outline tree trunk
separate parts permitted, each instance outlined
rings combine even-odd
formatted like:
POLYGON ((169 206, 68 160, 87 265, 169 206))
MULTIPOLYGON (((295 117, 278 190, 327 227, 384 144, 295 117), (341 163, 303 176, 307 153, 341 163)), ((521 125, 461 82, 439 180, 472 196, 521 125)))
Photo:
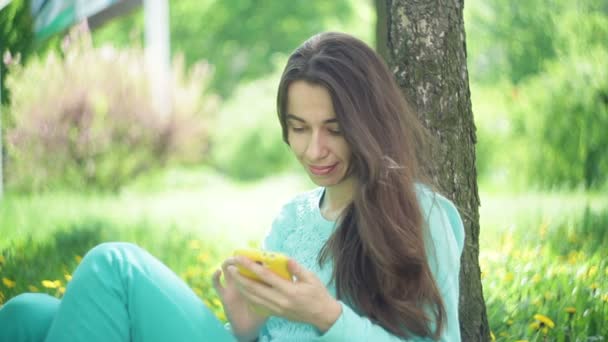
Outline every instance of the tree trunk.
POLYGON ((461 261, 459 310, 462 341, 486 341, 490 339, 478 261, 479 247, 479 201, 475 163, 475 128, 471 106, 466 59, 466 50, 463 17, 463 0, 427 0, 423 1, 409 0, 383 0, 385 13, 380 13, 378 18, 386 17, 387 47, 387 61, 406 97, 417 110, 418 114, 439 142, 432 154, 437 166, 433 173, 436 182, 444 193, 455 202, 461 213, 466 231, 465 246, 461 261))

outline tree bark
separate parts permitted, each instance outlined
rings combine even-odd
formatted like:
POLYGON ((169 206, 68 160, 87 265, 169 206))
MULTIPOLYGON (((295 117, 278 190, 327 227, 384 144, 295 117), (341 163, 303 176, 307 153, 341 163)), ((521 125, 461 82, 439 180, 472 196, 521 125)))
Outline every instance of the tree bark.
POLYGON ((475 163, 475 128, 471 106, 466 59, 466 48, 463 15, 464 0, 383 0, 385 5, 376 7, 386 11, 387 61, 405 96, 416 109, 423 122, 438 140, 437 146, 433 149, 432 156, 436 166, 432 173, 441 190, 454 201, 462 216, 466 234, 464 251, 461 260, 459 310, 462 341, 488 341, 490 336, 482 288, 478 258, 479 250, 479 202, 475 163))

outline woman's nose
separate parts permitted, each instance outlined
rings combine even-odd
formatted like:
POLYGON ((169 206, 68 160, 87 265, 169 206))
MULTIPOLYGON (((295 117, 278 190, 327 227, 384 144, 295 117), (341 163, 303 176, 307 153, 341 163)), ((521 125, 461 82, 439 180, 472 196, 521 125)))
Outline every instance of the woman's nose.
POLYGON ((326 140, 322 133, 317 131, 312 133, 310 137, 309 143, 307 147, 306 153, 309 160, 318 160, 323 158, 327 155, 328 149, 326 145, 326 140))

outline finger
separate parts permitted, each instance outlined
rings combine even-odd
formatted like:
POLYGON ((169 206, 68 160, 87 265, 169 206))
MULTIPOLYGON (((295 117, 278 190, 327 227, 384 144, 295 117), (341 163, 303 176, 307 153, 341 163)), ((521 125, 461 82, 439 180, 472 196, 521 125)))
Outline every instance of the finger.
POLYGON ((223 263, 222 264, 222 269, 226 269, 228 266, 232 265, 236 265, 236 259, 234 257, 230 257, 226 259, 225 259, 223 263))
POLYGON ((217 293, 221 295, 223 294, 224 288, 221 283, 220 278, 222 271, 218 269, 218 270, 215 271, 212 278, 213 286, 217 293))
POLYGON ((293 259, 289 259, 287 264, 289 272, 298 280, 296 281, 305 282, 309 282, 312 280, 311 277, 317 277, 314 274, 298 263, 294 260, 293 259))
POLYGON ((234 275, 237 287, 242 296, 255 307, 261 307, 271 311, 269 313, 282 313, 281 306, 280 306, 282 295, 281 293, 266 285, 257 281, 252 280, 239 274, 234 275))

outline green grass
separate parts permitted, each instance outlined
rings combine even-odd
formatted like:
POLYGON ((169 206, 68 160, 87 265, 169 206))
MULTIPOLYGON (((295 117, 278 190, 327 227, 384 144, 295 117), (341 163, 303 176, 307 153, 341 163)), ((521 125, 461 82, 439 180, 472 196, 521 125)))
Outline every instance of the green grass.
MULTIPOLYGON (((251 184, 236 183, 206 169, 173 169, 137 181, 119 194, 88 194, 55 192, 38 195, 7 194, 0 207, 0 302, 26 291, 40 291, 60 296, 79 259, 88 249, 103 241, 130 241, 138 243, 158 257, 183 278, 220 318, 224 318, 221 307, 211 287, 210 276, 221 260, 235 248, 258 243, 270 225, 281 204, 293 195, 311 186, 307 180, 295 175, 282 175, 251 184)), ((482 269, 484 290, 491 328, 497 341, 515 341, 521 339, 532 341, 572 341, 594 336, 608 336, 608 272, 606 247, 608 243, 608 200, 605 196, 576 193, 502 195, 482 193, 480 248, 480 265, 482 269), (537 313, 553 320, 554 328, 535 326, 537 313), (577 311, 572 314, 565 312, 567 308, 577 311)))
POLYGON ((608 200, 605 196, 576 193, 560 193, 556 194, 534 194, 501 196, 482 194, 480 249, 480 263, 489 322, 497 341, 527 340, 532 341, 581 341, 608 336, 608 251, 608 200), (553 326, 539 324, 544 317, 550 319, 553 326))

